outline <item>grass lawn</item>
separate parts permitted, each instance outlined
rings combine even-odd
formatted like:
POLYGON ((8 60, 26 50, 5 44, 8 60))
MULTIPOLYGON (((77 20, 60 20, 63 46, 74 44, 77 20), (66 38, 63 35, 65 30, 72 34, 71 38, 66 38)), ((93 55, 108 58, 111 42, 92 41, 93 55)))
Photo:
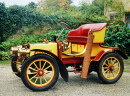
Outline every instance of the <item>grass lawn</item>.
POLYGON ((7 65, 11 64, 11 60, 7 61, 0 61, 0 65, 7 65))
POLYGON ((124 69, 124 72, 130 72, 130 57, 129 55, 128 59, 124 60, 126 59, 122 60, 124 61, 124 67, 125 65, 124 69))

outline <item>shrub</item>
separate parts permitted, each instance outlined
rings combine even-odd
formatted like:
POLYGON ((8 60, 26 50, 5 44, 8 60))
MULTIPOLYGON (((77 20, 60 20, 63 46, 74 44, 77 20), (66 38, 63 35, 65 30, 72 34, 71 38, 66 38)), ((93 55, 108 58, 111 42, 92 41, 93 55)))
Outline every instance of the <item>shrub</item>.
POLYGON ((104 43, 105 41, 104 45, 110 46, 113 47, 116 45, 118 45, 120 49, 124 51, 127 55, 130 55, 130 29, 124 25, 123 26, 115 23, 110 23, 113 25, 107 26, 108 30, 106 32, 105 39, 104 43))
MULTIPOLYGON (((30 35, 26 34, 22 34, 18 37, 17 35, 15 38, 9 39, 7 41, 3 42, 2 43, 0 46, 0 50, 4 51, 9 50, 11 50, 9 49, 13 46, 21 45, 27 43, 27 44, 32 43, 38 43, 44 40, 46 36, 47 38, 48 36, 48 40, 51 40, 51 35, 55 35, 58 36, 60 34, 61 30, 55 30, 53 31, 48 33, 42 34, 30 35)), ((59 40, 66 39, 67 38, 68 30, 64 31, 62 35, 59 39, 59 40)))
POLYGON ((2 59, 3 61, 6 60, 10 60, 11 59, 13 55, 10 54, 10 51, 1 51, 0 54, 1 61, 2 59))

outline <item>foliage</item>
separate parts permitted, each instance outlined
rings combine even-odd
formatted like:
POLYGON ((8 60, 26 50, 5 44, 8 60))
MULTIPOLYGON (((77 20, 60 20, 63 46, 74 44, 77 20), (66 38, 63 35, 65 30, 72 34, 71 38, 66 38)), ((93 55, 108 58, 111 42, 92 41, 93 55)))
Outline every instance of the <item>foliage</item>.
POLYGON ((5 6, 3 3, 0 3, 0 20, 1 24, 0 22, 1 29, 0 27, 1 37, 1 42, 6 40, 6 38, 7 38, 11 35, 16 33, 18 29, 19 30, 22 26, 27 26, 31 24, 32 25, 37 25, 41 27, 44 27, 42 26, 44 23, 48 23, 53 24, 57 22, 54 21, 49 17, 45 14, 43 14, 29 8, 28 8, 21 6, 16 6, 18 5, 11 6, 7 8, 5 6))
POLYGON ((33 9, 38 7, 38 5, 36 3, 32 2, 29 3, 29 4, 24 7, 32 8, 33 9))
POLYGON ((11 56, 10 51, 0 51, 0 56, 1 60, 5 61, 3 60, 10 60, 8 59, 12 58, 12 54, 11 56))
POLYGON ((3 34, 6 29, 6 24, 8 27, 8 22, 6 22, 6 16, 7 18, 5 5, 4 3, 0 3, 0 40, 1 42, 3 38, 3 34))
POLYGON ((114 22, 113 24, 112 22, 110 26, 107 26, 108 30, 107 29, 105 37, 105 41, 104 45, 114 47, 116 45, 118 45, 120 49, 124 51, 126 54, 130 55, 130 29, 124 25, 122 26, 118 24, 117 24, 114 22))
POLYGON ((40 9, 42 9, 42 11, 46 14, 50 15, 51 13, 61 10, 61 9, 65 11, 65 10, 69 10, 71 6, 69 5, 73 2, 70 0, 40 0, 38 4, 40 9))
MULTIPOLYGON (((104 43, 105 41, 104 45, 114 47, 116 45, 118 45, 120 49, 124 51, 126 54, 130 55, 130 48, 129 50, 130 44, 130 29, 128 29, 125 25, 123 26, 118 24, 117 25, 114 21, 112 25, 112 22, 110 26, 107 26, 108 30, 106 32, 105 39, 104 43)), ((1 46, 0 44, 0 49, 3 50, 1 55, 0 55, 2 60, 8 60, 6 59, 11 57, 11 55, 8 56, 6 55, 10 53, 5 52, 3 51, 10 50, 10 47, 24 44, 26 43, 27 44, 38 43, 42 43, 46 36, 47 38, 48 36, 48 40, 51 40, 51 35, 55 35, 58 36, 60 34, 61 30, 55 30, 55 31, 44 34, 29 35, 27 34, 21 34, 19 37, 17 36, 14 38, 8 40, 4 42, 3 41, 1 46)), ((65 30, 62 35, 59 39, 59 40, 63 40, 67 38, 68 34, 69 31, 67 30, 65 30)))
POLYGON ((76 9, 80 11, 83 13, 81 14, 86 14, 86 13, 91 15, 92 14, 101 15, 99 16, 104 15, 104 4, 105 0, 93 0, 92 3, 91 5, 90 3, 90 5, 86 3, 82 3, 81 7, 80 5, 79 8, 76 9))
POLYGON ((119 20, 122 16, 123 18, 124 12, 124 6, 122 2, 123 1, 117 0, 106 0, 105 3, 105 7, 109 7, 114 11, 118 12, 119 14, 118 18, 119 20))
MULTIPOLYGON (((22 34, 18 37, 17 35, 15 38, 9 39, 7 41, 3 42, 2 43, 0 46, 0 50, 6 51, 7 50, 11 50, 9 49, 13 46, 21 45, 27 43, 25 44, 36 43, 44 42, 42 41, 46 38, 44 37, 48 37, 48 40, 51 40, 51 35, 54 35, 58 36, 60 34, 61 30, 53 30, 55 31, 44 34, 29 35, 27 34, 22 34)), ((62 35, 59 39, 60 40, 66 39, 67 38, 68 30, 64 31, 62 35)))

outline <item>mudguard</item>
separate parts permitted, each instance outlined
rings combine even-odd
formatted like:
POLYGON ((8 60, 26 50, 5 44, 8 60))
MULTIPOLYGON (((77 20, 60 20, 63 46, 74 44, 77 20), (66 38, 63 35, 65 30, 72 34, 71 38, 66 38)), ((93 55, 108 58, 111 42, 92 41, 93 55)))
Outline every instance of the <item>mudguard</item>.
POLYGON ((107 53, 112 52, 118 53, 120 55, 125 59, 128 59, 127 55, 123 52, 120 50, 116 49, 112 48, 114 49, 111 48, 111 49, 108 48, 103 50, 92 60, 95 61, 99 61, 102 57, 104 55, 107 53))
POLYGON ((128 59, 128 57, 125 53, 120 50, 114 50, 114 52, 118 53, 120 55, 125 59, 128 59))
POLYGON ((54 56, 54 58, 57 62, 60 70, 60 74, 63 79, 67 82, 68 80, 68 76, 69 78, 68 73, 68 72, 61 60, 55 55, 52 53, 46 50, 38 49, 34 49, 29 51, 36 51, 34 52, 39 51, 37 52, 41 51, 39 52, 44 52, 52 56, 53 58, 54 56))
POLYGON ((99 61, 102 57, 104 54, 111 52, 113 52, 113 49, 107 49, 109 48, 103 50, 92 60, 95 61, 99 61))

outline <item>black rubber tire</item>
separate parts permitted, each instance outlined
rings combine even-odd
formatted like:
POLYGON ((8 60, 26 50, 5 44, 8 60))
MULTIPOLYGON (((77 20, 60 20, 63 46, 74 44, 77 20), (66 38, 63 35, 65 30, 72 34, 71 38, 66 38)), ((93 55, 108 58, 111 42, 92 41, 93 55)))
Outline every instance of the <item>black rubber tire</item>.
POLYGON ((17 66, 15 63, 12 62, 17 61, 18 56, 14 56, 12 59, 11 63, 11 67, 13 72, 18 72, 18 74, 15 74, 16 76, 21 77, 21 75, 19 74, 22 74, 18 71, 17 66))
POLYGON ((35 55, 28 58, 23 64, 21 71, 21 77, 23 82, 25 86, 34 91, 45 91, 49 89, 54 86, 58 79, 59 75, 59 68, 57 63, 53 58, 48 55, 44 54, 37 54, 39 55, 35 55), (55 73, 53 78, 50 83, 44 86, 40 87, 38 87, 34 85, 29 82, 26 75, 26 71, 28 67, 31 63, 32 62, 38 59, 45 59, 49 61, 50 63, 51 61, 51 65, 52 64, 55 71, 54 73, 55 73))
MULTIPOLYGON (((122 58, 120 57, 121 56, 115 53, 109 53, 107 54, 101 59, 99 65, 98 70, 97 74, 98 72, 98 76, 103 83, 107 84, 111 84, 117 82, 119 80, 123 73, 124 68, 124 64, 122 58), (113 57, 117 59, 118 60, 120 64, 119 63, 120 67, 118 70, 120 69, 119 73, 117 73, 117 76, 114 76, 116 77, 110 80, 105 78, 103 75, 102 69, 103 63, 107 58, 110 58, 108 57, 113 57)), ((110 72, 110 74, 111 74, 111 73, 110 72)))

